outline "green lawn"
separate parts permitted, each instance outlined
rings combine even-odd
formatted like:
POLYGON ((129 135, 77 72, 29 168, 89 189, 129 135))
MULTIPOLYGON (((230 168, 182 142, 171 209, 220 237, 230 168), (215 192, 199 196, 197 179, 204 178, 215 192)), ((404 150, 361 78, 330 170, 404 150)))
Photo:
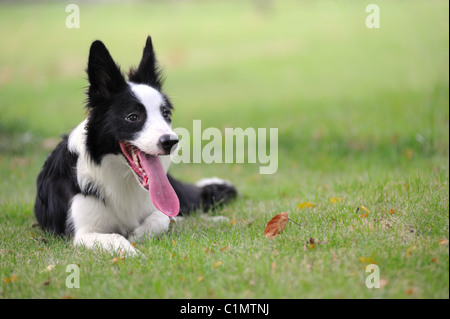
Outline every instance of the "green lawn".
POLYGON ((0 298, 411 298, 449 298, 449 31, 448 1, 379 1, 381 29, 367 29, 365 3, 349 1, 269 1, 210 2, 202 1, 96 4, 80 3, 80 29, 65 28, 67 3, 25 4, 0 4, 0 298), (259 175, 259 164, 174 164, 170 172, 180 179, 193 182, 203 177, 218 176, 232 180, 241 194, 236 201, 212 214, 226 216, 231 221, 219 224, 204 221, 197 213, 181 225, 173 225, 165 236, 136 244, 146 258, 126 258, 73 247, 70 240, 53 237, 34 226, 33 207, 36 177, 57 138, 75 127, 84 117, 87 54, 92 40, 102 39, 124 71, 139 62, 146 36, 151 33, 157 54, 166 76, 165 89, 175 105, 173 126, 192 129, 192 120, 201 118, 203 127, 278 128, 278 173, 271 175, 259 175), (264 236, 265 224, 283 210, 299 225, 289 223, 283 233, 273 240, 264 236), (381 288, 369 289, 365 286, 367 264, 378 264, 381 288), (70 263, 80 266, 80 289, 66 287, 67 268, 70 263), (297 208, 300 203, 311 202, 315 207, 297 208))

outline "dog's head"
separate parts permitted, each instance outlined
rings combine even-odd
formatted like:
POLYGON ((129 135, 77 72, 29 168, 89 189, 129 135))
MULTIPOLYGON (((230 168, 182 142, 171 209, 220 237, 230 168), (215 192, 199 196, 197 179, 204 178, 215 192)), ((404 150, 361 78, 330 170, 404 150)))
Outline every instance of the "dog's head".
POLYGON ((178 142, 178 137, 171 127, 171 112, 173 108, 168 96, 161 92, 162 84, 161 73, 157 63, 150 35, 147 39, 139 67, 130 69, 128 82, 102 42, 97 40, 92 43, 90 50, 87 71, 89 82, 87 108, 89 113, 86 127, 87 131, 86 147, 94 162, 100 165, 104 155, 122 153, 127 163, 134 172, 136 177, 144 188, 149 189, 153 202, 157 208, 170 216, 178 214, 178 207, 162 207, 166 201, 178 200, 165 175, 159 156, 168 155, 178 142))

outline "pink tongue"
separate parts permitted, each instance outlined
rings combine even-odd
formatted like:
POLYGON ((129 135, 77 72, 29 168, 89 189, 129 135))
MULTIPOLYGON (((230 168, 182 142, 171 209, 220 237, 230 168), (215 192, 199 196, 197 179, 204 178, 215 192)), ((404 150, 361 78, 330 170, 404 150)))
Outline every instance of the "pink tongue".
POLYGON ((160 160, 157 156, 147 155, 137 151, 141 165, 147 174, 149 186, 149 191, 151 199, 156 208, 168 216, 172 217, 178 215, 179 211, 179 200, 174 190, 169 182, 160 160))

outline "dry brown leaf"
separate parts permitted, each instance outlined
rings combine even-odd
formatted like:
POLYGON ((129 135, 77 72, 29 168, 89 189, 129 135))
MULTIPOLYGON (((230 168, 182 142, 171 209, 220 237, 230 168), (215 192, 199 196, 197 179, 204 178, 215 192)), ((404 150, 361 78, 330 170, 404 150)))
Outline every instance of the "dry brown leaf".
POLYGON ((360 206, 360 208, 368 214, 369 213, 371 212, 364 206, 360 206))
POLYGON ((416 293, 417 292, 417 288, 412 287, 414 288, 410 288, 406 290, 405 289, 405 294, 407 295, 411 295, 416 293))
POLYGON ((365 265, 372 264, 378 264, 378 262, 377 261, 370 257, 366 257, 362 256, 363 257, 359 257, 359 261, 363 264, 367 264, 365 265))
POLYGON ((15 274, 14 274, 9 277, 4 277, 3 279, 3 283, 8 284, 16 282, 18 280, 18 276, 15 274))
POLYGON ((267 223, 264 233, 265 237, 272 239, 278 236, 284 229, 289 220, 288 215, 285 211, 281 213, 276 215, 267 223))
POLYGON ((124 251, 122 248, 119 253, 119 257, 115 257, 110 261, 114 264, 117 264, 123 262, 125 258, 124 255, 124 251))

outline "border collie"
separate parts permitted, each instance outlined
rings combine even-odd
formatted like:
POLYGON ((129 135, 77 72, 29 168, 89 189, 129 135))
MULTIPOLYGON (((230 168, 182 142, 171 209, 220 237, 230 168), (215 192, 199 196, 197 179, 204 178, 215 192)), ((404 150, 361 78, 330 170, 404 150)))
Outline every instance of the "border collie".
POLYGON ((162 92, 162 78, 149 35, 139 66, 130 70, 127 81, 102 42, 97 40, 91 44, 87 71, 89 86, 87 92, 87 118, 63 139, 47 159, 37 179, 37 194, 33 212, 42 228, 55 234, 73 237, 74 245, 81 245, 91 248, 99 247, 112 252, 122 251, 130 256, 140 253, 130 244, 146 236, 157 236, 168 230, 171 217, 200 209, 208 210, 216 205, 226 203, 237 195, 236 190, 230 182, 215 178, 202 180, 194 185, 180 182, 166 174, 170 164, 170 151, 176 147, 179 139, 171 127, 172 104, 168 96, 162 92))

